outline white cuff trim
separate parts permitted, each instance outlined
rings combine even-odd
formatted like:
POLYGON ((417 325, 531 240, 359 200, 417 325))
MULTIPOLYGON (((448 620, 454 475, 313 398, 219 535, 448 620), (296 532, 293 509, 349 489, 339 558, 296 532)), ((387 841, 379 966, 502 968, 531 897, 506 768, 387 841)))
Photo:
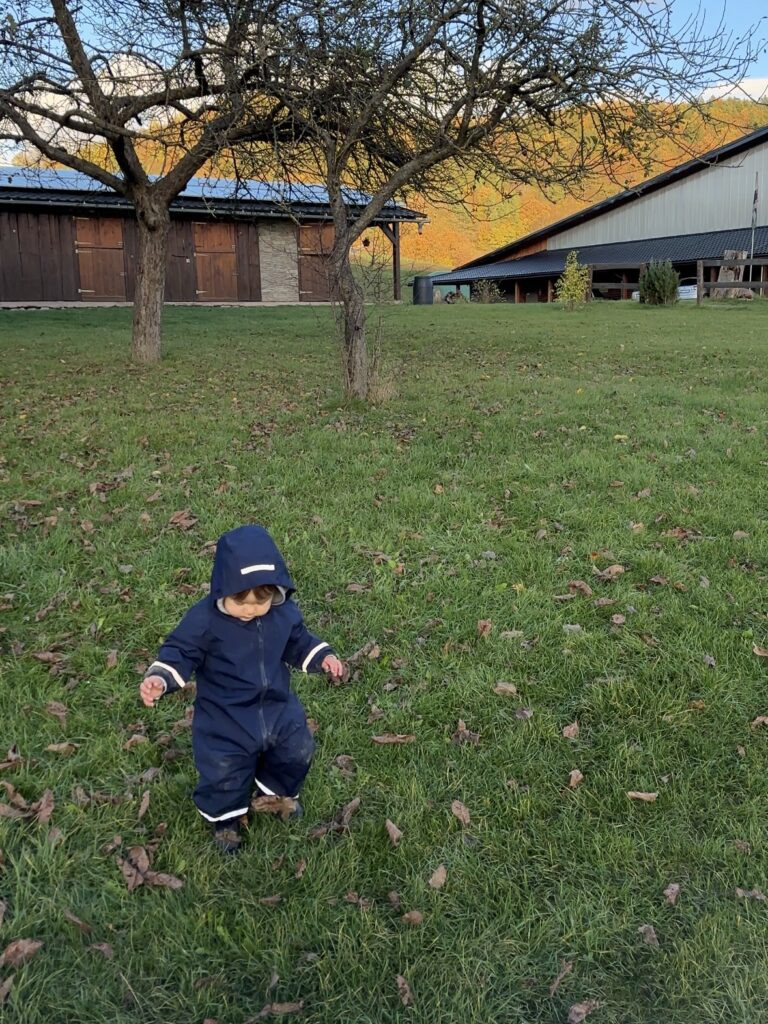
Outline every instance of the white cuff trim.
POLYGON ((186 683, 179 673, 174 667, 159 661, 154 661, 147 672, 151 672, 154 667, 161 668, 169 672, 181 688, 185 687, 186 683))
POLYGON ((240 570, 241 575, 246 575, 254 572, 265 571, 275 571, 275 564, 259 564, 245 567, 240 570))
POLYGON ((277 796, 277 794, 259 781, 257 777, 254 780, 257 787, 261 790, 264 795, 269 796, 277 796))
POLYGON ((331 646, 326 642, 322 642, 313 648, 305 658, 301 670, 305 673, 307 673, 309 665, 318 652, 325 648, 329 648, 331 646))
POLYGON ((226 820, 237 817, 240 817, 248 812, 248 806, 235 811, 231 811, 219 816, 210 816, 198 808, 199 812, 204 819, 210 822, 217 822, 226 820))

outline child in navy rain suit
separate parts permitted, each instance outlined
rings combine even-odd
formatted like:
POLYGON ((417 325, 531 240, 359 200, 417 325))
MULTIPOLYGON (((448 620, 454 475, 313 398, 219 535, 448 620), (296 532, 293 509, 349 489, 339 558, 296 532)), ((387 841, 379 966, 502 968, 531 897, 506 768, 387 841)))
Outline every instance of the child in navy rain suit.
POLYGON ((314 744, 301 703, 290 688, 290 666, 306 672, 326 672, 339 679, 344 668, 329 645, 307 631, 299 608, 290 598, 295 588, 282 556, 268 532, 261 526, 247 524, 222 535, 217 545, 209 596, 194 605, 165 641, 139 688, 143 702, 150 707, 162 696, 182 688, 195 673, 197 685, 192 735, 194 759, 200 777, 193 798, 201 815, 213 825, 217 846, 231 853, 240 848, 240 817, 248 812, 253 782, 264 795, 297 797, 314 755, 314 744))

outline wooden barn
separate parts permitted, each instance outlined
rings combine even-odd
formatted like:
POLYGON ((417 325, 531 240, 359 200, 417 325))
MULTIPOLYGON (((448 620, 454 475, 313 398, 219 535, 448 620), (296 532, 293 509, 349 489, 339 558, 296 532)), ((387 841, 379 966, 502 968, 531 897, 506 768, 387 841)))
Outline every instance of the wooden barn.
MULTIPOLYGON (((314 185, 194 179, 172 205, 165 301, 183 303, 324 302, 332 298, 325 257, 334 238, 326 190, 314 185)), ((0 303, 33 305, 50 303, 131 302, 134 294, 138 231, 129 200, 75 171, 0 168, 0 303)), ((424 216, 399 204, 389 203, 374 222, 387 235, 393 247, 394 297, 399 300, 399 225, 406 221, 417 222, 424 216)), ((369 197, 351 190, 346 198, 354 211, 366 206, 369 197)))
MULTIPOLYGON (((712 264, 729 252, 742 252, 764 261, 768 254, 768 224, 760 212, 765 209, 764 193, 768 185, 768 125, 708 153, 477 258, 452 271, 433 275, 432 282, 444 292, 466 284, 477 290, 479 281, 492 281, 508 302, 551 302, 569 252, 577 250, 579 262, 594 268, 594 295, 612 299, 629 298, 638 285, 641 268, 652 261, 670 260, 681 276, 682 283, 695 289, 702 262, 709 282, 717 280, 719 269, 712 264)), ((768 267, 754 265, 752 280, 764 281, 768 267)))

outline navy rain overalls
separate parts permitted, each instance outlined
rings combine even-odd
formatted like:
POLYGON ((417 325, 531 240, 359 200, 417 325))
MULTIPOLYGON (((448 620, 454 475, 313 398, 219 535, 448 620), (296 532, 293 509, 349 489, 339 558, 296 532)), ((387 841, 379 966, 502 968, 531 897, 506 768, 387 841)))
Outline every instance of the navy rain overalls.
POLYGON ((315 750, 302 705, 290 688, 290 665, 305 672, 320 672, 322 662, 333 649, 306 630, 300 610, 289 597, 295 588, 279 550, 265 528, 248 524, 224 534, 217 543, 209 596, 193 606, 166 640, 146 674, 163 677, 167 694, 181 688, 196 674, 197 686, 192 734, 195 763, 200 777, 193 797, 202 816, 213 823, 247 813, 254 781, 263 794, 296 797, 307 773, 315 750), (225 613, 221 607, 224 597, 264 584, 282 588, 268 613, 246 623, 225 613))

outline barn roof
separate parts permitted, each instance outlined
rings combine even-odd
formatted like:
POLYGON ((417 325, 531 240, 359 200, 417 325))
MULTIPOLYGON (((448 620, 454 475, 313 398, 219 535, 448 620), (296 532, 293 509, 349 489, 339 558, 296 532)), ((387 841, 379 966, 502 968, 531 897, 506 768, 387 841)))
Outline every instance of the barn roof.
MULTIPOLYGON (((182 193, 171 203, 171 213, 245 218, 250 217, 329 219, 329 203, 327 190, 321 185, 294 182, 193 178, 182 193)), ((56 208, 125 211, 133 209, 130 200, 81 173, 70 170, 11 167, 0 167, 0 207, 16 207, 28 209, 56 208)), ((398 203, 389 201, 374 222, 414 221, 424 218, 422 214, 398 203)), ((351 208, 363 209, 370 200, 370 196, 358 190, 346 189, 345 198, 351 208)))
POLYGON ((482 264, 493 265, 496 261, 513 257, 515 251, 546 239, 565 230, 570 229, 699 172, 714 164, 720 163, 768 141, 768 124, 744 136, 684 163, 567 217, 546 226, 456 268, 459 272, 482 264))
MULTIPOLYGON (((634 266, 654 260, 669 260, 674 263, 688 263, 703 259, 721 259, 725 250, 751 251, 751 228, 739 228, 730 230, 681 235, 544 251, 520 258, 467 267, 443 274, 435 274, 432 279, 434 284, 460 284, 485 279, 514 279, 558 275, 562 273, 569 252, 576 248, 580 263, 587 265, 604 265, 617 268, 634 266)), ((760 226, 755 231, 755 256, 768 256, 768 226, 760 226)))

